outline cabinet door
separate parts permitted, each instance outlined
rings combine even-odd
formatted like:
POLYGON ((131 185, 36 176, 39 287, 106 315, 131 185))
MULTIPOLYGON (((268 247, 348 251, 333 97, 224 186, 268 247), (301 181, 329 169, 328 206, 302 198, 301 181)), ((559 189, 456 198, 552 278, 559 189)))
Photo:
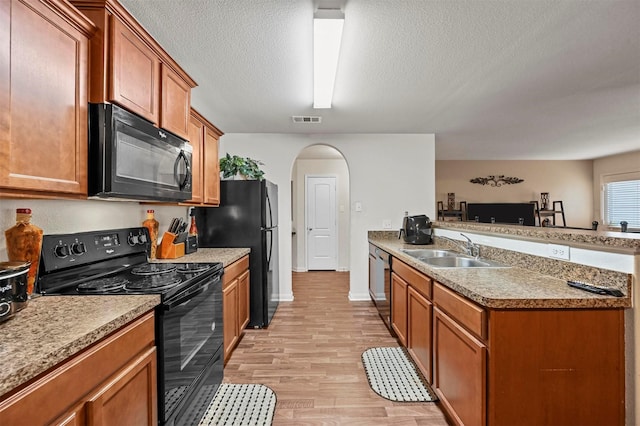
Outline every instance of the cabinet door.
POLYGON ((156 350, 151 348, 125 368, 109 381, 97 393, 90 397, 86 404, 86 416, 88 425, 114 426, 125 425, 140 425, 157 426, 156 350))
POLYGON ((111 101, 117 103, 157 125, 159 124, 160 66, 160 60, 148 46, 122 22, 116 16, 111 16, 111 44, 110 79, 111 85, 109 94, 111 101))
POLYGON ((391 315, 391 321, 392 327, 397 334, 398 339, 403 346, 407 346, 407 291, 408 285, 404 280, 394 273, 391 274, 391 300, 392 304, 391 315))
POLYGON ((420 370, 430 384, 433 384, 432 374, 432 303, 410 286, 407 295, 408 303, 407 349, 420 370))
POLYGON ((218 151, 218 137, 212 130, 205 126, 204 139, 204 156, 203 160, 204 192, 204 204, 219 205, 220 199, 220 177, 218 151))
POLYGON ((193 148, 192 159, 192 198, 187 202, 201 204, 203 201, 203 166, 204 132, 203 134, 204 125, 196 116, 191 115, 189 126, 189 136, 188 138, 193 148))
POLYGON ((88 33, 58 11, 68 9, 66 5, 57 6, 53 0, 51 8, 45 5, 50 2, 31 0, 1 1, 0 13, 0 192, 10 193, 13 189, 22 197, 25 190, 38 191, 41 196, 48 192, 87 196, 87 124, 88 96, 87 87, 88 65, 88 33))
POLYGON ((223 290, 223 330, 224 352, 224 361, 227 361, 238 339, 238 326, 237 322, 238 314, 238 279, 236 278, 227 285, 223 290))
POLYGON ((189 131, 190 115, 190 98, 191 88, 187 82, 182 79, 179 75, 166 65, 162 64, 161 96, 160 127, 172 132, 179 136, 187 139, 190 135, 189 131))
POLYGON ((239 335, 242 334, 242 330, 244 330, 249 322, 250 296, 250 277, 248 269, 238 279, 238 313, 239 335))
POLYGON ((486 346, 474 337, 443 312, 436 306, 434 312, 433 344, 434 348, 434 389, 445 409, 454 420, 456 424, 473 425, 486 425, 486 346))

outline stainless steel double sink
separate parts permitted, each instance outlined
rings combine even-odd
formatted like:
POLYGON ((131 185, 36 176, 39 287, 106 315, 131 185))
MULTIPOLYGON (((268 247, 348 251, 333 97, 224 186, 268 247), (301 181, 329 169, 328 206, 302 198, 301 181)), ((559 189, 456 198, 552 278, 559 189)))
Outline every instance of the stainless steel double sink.
POLYGON ((476 258, 464 255, 454 251, 438 249, 399 249, 404 253, 434 268, 509 268, 509 266, 490 260, 482 258, 476 258))

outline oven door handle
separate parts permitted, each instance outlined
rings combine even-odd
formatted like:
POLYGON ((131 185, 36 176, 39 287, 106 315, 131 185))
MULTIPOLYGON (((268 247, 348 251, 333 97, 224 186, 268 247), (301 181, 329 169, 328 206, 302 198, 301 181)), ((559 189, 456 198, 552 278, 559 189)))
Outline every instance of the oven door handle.
POLYGON ((169 311, 187 303, 196 296, 202 293, 207 289, 209 285, 208 284, 201 287, 194 291, 187 293, 186 295, 164 305, 164 311, 169 311))

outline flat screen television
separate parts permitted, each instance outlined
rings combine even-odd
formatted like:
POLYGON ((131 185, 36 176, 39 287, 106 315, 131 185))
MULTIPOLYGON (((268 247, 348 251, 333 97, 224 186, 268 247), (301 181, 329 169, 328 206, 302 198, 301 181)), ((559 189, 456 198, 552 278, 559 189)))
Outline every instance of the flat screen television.
POLYGON ((519 224, 521 219, 524 226, 535 226, 535 204, 531 203, 467 203, 467 217, 469 221, 477 221, 483 223, 491 223, 493 218, 496 223, 519 224))

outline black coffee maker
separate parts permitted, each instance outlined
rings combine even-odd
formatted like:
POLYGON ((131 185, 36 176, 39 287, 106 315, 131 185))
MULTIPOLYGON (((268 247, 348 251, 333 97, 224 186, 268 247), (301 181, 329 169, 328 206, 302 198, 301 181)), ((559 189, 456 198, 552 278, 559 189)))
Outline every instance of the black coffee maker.
POLYGON ((398 239, 404 235, 404 242, 408 244, 424 245, 433 243, 432 234, 432 225, 430 219, 425 215, 421 215, 409 216, 407 211, 405 214, 402 227, 399 232, 398 239))

